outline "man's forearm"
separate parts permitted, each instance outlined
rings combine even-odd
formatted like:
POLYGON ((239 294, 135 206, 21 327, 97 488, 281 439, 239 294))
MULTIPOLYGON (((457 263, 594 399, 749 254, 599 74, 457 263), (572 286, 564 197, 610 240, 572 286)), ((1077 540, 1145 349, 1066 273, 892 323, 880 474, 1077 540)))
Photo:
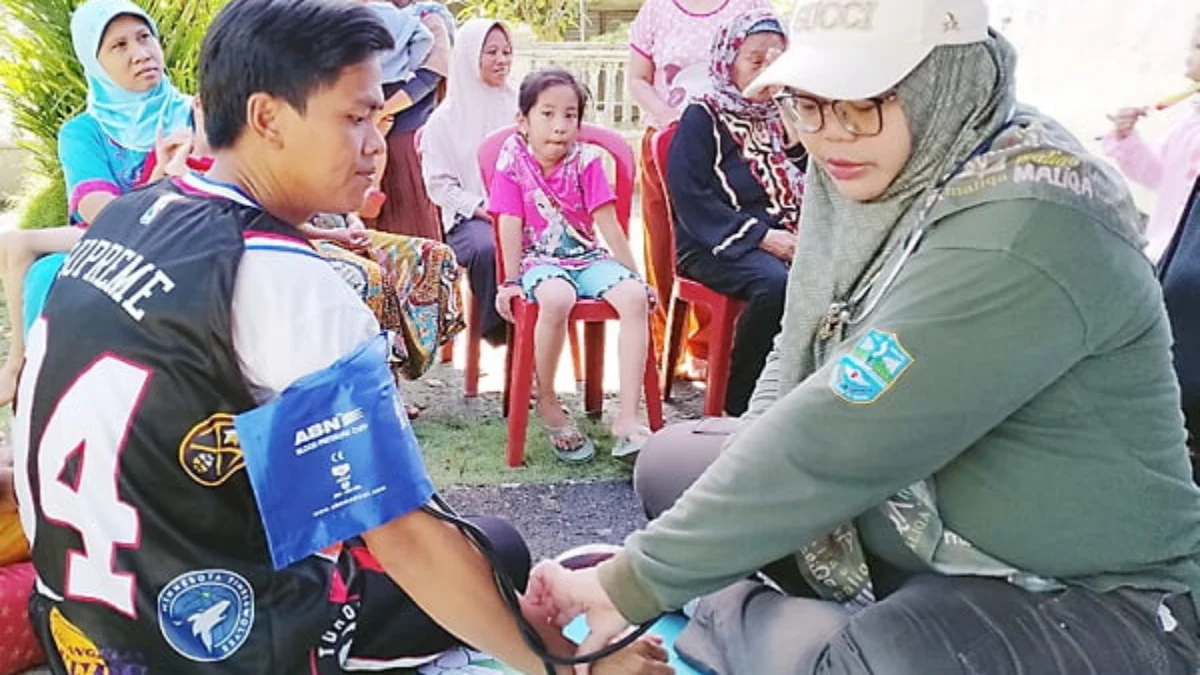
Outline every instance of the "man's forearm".
MULTIPOLYGON (((546 671, 540 659, 524 644, 515 620, 496 589, 489 563, 458 529, 424 512, 416 512, 395 520, 364 535, 367 546, 391 578, 433 619, 451 633, 471 646, 493 655, 512 667, 531 675, 540 675, 546 671)), ((565 639, 548 630, 542 635, 554 653, 566 656, 574 652, 565 639)), ((570 673, 571 668, 561 667, 559 672, 570 673)))

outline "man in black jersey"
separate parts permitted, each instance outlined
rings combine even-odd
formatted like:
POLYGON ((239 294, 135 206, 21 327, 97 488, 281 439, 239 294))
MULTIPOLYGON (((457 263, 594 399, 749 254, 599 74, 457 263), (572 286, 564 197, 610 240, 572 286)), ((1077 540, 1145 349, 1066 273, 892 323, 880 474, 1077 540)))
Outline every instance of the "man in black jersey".
MULTIPOLYGON (((16 490, 39 578, 30 611, 55 673, 137 673, 329 674, 415 665, 415 658, 449 646, 451 634, 529 674, 545 672, 540 660, 525 646, 493 583, 487 562, 459 531, 419 509, 362 535, 363 544, 350 543, 275 571, 232 417, 274 398, 299 378, 329 366, 380 331, 372 315, 295 229, 315 213, 355 210, 371 181, 375 157, 386 147, 372 120, 383 102, 377 56, 392 40, 370 10, 341 0, 234 0, 218 15, 204 43, 199 71, 206 129, 216 160, 209 174, 162 182, 113 201, 69 254, 43 313, 31 328, 15 420, 16 490)), ((662 649, 645 641, 596 666, 614 672, 670 673, 662 649)), ((570 653, 564 639, 546 630, 552 651, 570 653)), ((514 536, 505 526, 484 523, 497 537, 514 536)))

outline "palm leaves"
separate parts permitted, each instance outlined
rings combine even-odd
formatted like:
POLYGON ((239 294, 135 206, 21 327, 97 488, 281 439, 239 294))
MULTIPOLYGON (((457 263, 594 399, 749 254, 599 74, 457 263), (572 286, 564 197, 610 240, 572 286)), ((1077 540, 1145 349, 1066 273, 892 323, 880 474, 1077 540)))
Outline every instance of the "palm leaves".
POLYGON ((498 18, 510 22, 522 22, 530 25, 539 39, 557 41, 562 39, 567 29, 580 20, 578 0, 464 0, 450 5, 460 8, 459 18, 486 17, 498 18))

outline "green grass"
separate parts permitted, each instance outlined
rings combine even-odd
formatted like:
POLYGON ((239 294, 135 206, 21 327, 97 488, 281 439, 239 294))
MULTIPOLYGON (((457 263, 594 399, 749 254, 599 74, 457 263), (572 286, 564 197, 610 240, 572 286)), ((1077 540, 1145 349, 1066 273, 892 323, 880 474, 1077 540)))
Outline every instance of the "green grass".
POLYGON ((65 185, 61 180, 41 183, 33 183, 28 187, 19 207, 18 229, 40 229, 67 225, 67 197, 65 191, 65 185))
POLYGON ((435 418, 427 411, 412 425, 421 444, 427 470, 439 488, 466 485, 490 485, 510 483, 545 483, 622 478, 628 477, 632 469, 609 455, 613 441, 606 424, 587 421, 581 422, 581 429, 593 439, 597 448, 597 456, 592 462, 582 465, 568 465, 556 459, 545 436, 535 420, 531 419, 527 435, 525 467, 511 470, 505 463, 506 420, 499 418, 478 419, 463 417, 435 418))

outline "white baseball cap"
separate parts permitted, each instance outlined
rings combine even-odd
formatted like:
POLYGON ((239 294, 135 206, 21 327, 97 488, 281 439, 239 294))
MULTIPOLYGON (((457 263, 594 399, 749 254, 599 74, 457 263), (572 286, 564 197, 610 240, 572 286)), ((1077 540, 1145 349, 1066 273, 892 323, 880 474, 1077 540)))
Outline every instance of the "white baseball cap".
POLYGON ((802 90, 823 98, 853 100, 878 96, 898 84, 938 46, 975 43, 985 40, 988 34, 988 11, 984 0, 800 0, 793 14, 788 49, 747 88, 747 96, 771 86, 785 86, 802 90))

